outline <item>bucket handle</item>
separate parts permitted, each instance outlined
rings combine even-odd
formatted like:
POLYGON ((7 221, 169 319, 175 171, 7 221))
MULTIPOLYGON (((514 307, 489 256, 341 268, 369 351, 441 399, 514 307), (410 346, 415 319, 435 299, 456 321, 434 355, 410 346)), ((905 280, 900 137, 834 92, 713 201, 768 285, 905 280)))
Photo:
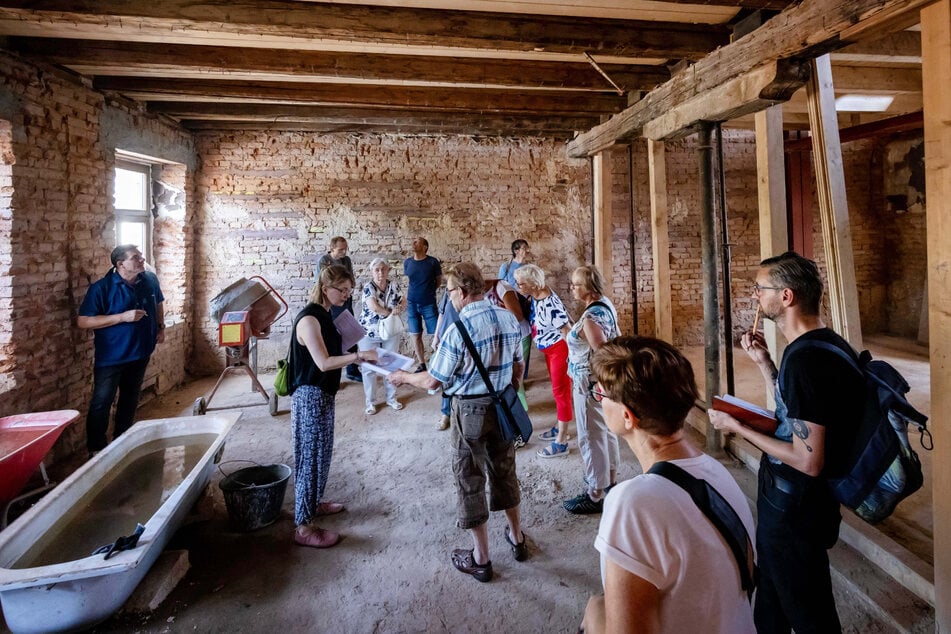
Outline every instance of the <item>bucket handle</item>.
POLYGON ((221 462, 217 465, 218 470, 223 477, 227 477, 231 475, 237 471, 229 473, 225 473, 222 468, 222 466, 231 463, 239 462, 246 463, 250 463, 260 467, 265 466, 253 460, 241 459, 234 459, 230 460, 221 462))
MULTIPOLYGON (((255 466, 262 467, 266 466, 253 460, 241 459, 234 459, 232 460, 224 461, 218 464, 218 471, 225 477, 229 477, 241 469, 237 470, 228 474, 225 474, 221 467, 226 464, 237 462, 248 463, 254 464, 255 466)), ((259 486, 260 485, 250 484, 234 479, 233 481, 247 488, 259 486)))

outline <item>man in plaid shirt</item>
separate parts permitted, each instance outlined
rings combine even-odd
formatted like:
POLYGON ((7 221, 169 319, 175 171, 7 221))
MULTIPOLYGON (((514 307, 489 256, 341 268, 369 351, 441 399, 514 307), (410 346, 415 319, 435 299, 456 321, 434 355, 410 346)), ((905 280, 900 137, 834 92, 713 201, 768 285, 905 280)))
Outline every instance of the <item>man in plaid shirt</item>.
POLYGON ((487 523, 490 511, 504 511, 509 522, 502 534, 517 561, 527 558, 525 537, 521 530, 519 513, 520 493, 515 467, 515 446, 501 437, 492 391, 501 389, 511 382, 516 389, 522 376, 521 337, 517 321, 509 311, 496 307, 483 298, 484 281, 479 269, 472 263, 461 263, 447 272, 447 292, 460 317, 459 323, 448 327, 426 372, 412 374, 401 371, 390 374, 388 380, 397 385, 410 384, 427 390, 442 386, 445 394, 451 398, 451 440, 453 448, 453 470, 458 498, 457 526, 471 531, 474 549, 455 549, 450 557, 456 568, 482 582, 491 580, 493 573, 489 552, 487 523), (494 385, 486 386, 458 330, 460 322, 466 328, 494 385), (487 502, 485 488, 488 479, 490 497, 487 502))

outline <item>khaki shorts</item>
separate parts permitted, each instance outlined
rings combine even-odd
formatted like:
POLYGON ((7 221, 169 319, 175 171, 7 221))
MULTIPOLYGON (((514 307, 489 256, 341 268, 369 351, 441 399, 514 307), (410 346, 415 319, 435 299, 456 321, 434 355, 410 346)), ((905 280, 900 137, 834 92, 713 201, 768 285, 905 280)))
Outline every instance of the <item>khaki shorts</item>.
POLYGON ((486 522, 490 511, 498 511, 516 507, 520 502, 520 491, 516 473, 514 444, 503 439, 499 430, 494 402, 490 396, 470 399, 451 398, 451 439, 453 450, 453 472, 455 477, 458 505, 457 526, 464 529, 474 528, 486 522), (485 490, 487 480, 489 487, 489 497, 487 503, 485 490))

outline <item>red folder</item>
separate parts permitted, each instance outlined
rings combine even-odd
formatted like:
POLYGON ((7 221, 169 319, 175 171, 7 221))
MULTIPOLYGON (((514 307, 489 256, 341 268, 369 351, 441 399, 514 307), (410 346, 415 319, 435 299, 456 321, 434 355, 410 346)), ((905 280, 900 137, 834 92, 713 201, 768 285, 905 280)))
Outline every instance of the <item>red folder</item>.
POLYGON ((713 396, 712 408, 729 414, 748 427, 765 434, 773 434, 778 426, 778 422, 772 412, 731 395, 713 396))

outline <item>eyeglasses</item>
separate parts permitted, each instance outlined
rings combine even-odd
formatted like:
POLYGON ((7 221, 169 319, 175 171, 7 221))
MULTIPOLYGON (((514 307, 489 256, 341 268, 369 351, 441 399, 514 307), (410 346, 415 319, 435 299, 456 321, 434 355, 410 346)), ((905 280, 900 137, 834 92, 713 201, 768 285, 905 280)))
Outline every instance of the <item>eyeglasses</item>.
POLYGON ((762 286, 754 283, 751 287, 751 293, 758 296, 763 290, 782 290, 786 287, 762 286))
POLYGON ((350 288, 342 288, 334 286, 330 286, 330 287, 344 295, 350 295, 352 294, 354 289, 352 287, 350 288))
POLYGON ((458 287, 453 287, 451 288, 447 287, 447 293, 451 295, 454 291, 460 290, 461 287, 460 287, 456 286, 458 287))
POLYGON ((604 392, 599 389, 599 384, 595 383, 589 387, 588 392, 589 396, 595 401, 600 403, 605 398, 611 398, 608 394, 604 392))
POLYGON ((578 283, 570 282, 569 286, 573 288, 583 288, 584 286, 584 284, 582 283, 578 283))

